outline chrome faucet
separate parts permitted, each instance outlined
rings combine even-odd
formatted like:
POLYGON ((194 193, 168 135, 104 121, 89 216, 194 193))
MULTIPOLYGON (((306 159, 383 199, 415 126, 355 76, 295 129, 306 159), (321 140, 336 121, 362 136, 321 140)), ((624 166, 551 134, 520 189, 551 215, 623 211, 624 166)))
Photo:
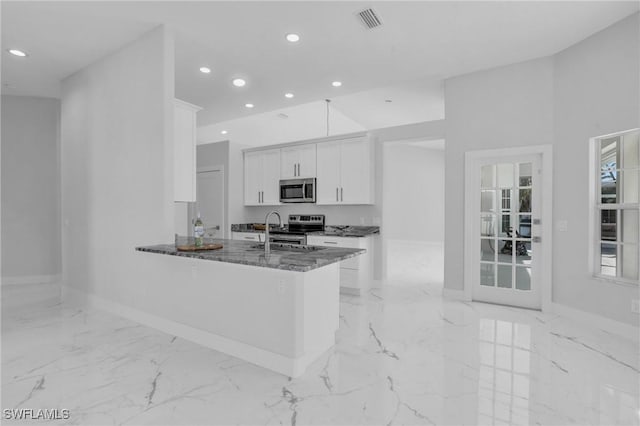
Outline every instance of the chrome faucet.
POLYGON ((265 220, 265 242, 264 246, 265 252, 265 256, 269 255, 270 253, 269 229, 269 220, 271 215, 274 214, 278 217, 279 223, 279 227, 281 228, 283 227, 283 223, 280 214, 276 211, 271 211, 266 215, 265 220))

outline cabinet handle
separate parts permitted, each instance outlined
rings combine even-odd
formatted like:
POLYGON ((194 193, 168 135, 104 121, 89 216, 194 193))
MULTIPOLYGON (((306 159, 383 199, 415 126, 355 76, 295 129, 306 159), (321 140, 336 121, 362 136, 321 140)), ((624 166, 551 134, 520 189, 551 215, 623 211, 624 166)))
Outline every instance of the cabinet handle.
POLYGON ((298 163, 298 176, 301 176, 300 169, 300 163, 298 163))
POLYGON ((338 187, 336 187, 336 201, 339 201, 339 195, 338 191, 339 191, 338 187))
POLYGON ((332 244, 337 245, 338 243, 339 242, 331 241, 324 241, 325 244, 332 244))
POLYGON ((245 236, 244 239, 249 240, 254 240, 254 238, 253 237, 249 237, 245 236))
POLYGON ((339 201, 343 201, 343 189, 341 186, 340 191, 340 196, 341 200, 339 201))
POLYGON ((260 191, 258 191, 258 203, 260 203, 260 191))
POLYGON ((261 191, 261 197, 262 201, 260 202, 264 203, 264 193, 265 192, 261 191))
POLYGON ((294 162, 294 176, 297 176, 296 171, 296 165, 294 162))

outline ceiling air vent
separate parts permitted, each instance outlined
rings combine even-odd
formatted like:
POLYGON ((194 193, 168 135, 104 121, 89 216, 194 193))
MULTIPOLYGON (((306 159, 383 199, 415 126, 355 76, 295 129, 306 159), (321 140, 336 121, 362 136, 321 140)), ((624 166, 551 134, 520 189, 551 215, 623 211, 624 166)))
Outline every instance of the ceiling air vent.
POLYGON ((361 21, 368 29, 372 29, 378 27, 382 25, 382 21, 381 20, 373 9, 369 8, 357 13, 361 21))

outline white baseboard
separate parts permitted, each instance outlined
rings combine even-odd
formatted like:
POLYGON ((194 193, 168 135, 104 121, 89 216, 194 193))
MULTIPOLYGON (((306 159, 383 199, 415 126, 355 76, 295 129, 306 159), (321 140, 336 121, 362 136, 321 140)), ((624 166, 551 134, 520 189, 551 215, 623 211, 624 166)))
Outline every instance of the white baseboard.
POLYGON ((617 321, 595 314, 590 313, 570 307, 566 305, 555 303, 551 303, 552 312, 558 315, 574 320, 583 324, 591 326, 636 342, 640 342, 640 328, 635 326, 617 321))
POLYGON ((315 353, 310 353, 294 359, 234 340, 230 339, 170 320, 115 302, 63 285, 63 301, 70 301, 87 305, 133 321, 169 334, 177 336, 212 349, 294 378, 301 376, 305 371, 308 365, 324 353, 325 349, 320 350, 315 353))
POLYGON ((40 284, 59 283, 61 280, 61 275, 44 275, 22 276, 3 276, 1 279, 1 286, 10 285, 40 284))
POLYGON ((61 285, 59 276, 32 276, 28 277, 14 277, 6 281, 3 277, 0 297, 3 309, 17 309, 40 305, 41 303, 58 302, 61 300, 61 285))
POLYGON ((464 291, 465 290, 450 289, 445 287, 444 289, 443 287, 443 298, 455 300, 470 301, 467 297, 464 291))

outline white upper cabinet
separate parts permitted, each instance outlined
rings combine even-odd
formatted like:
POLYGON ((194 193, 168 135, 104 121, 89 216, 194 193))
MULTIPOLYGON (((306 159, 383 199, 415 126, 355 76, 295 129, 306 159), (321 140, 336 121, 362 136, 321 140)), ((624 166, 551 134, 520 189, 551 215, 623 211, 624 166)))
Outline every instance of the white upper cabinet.
POLYGON ((201 108, 191 104, 175 99, 174 102, 174 137, 173 141, 174 147, 174 201, 185 202, 196 202, 196 114, 201 108))
POLYGON ((274 150, 263 151, 264 170, 263 175, 263 187, 262 204, 267 205, 276 205, 280 204, 279 199, 280 162, 280 149, 272 149, 274 150))
POLYGON ((263 161, 262 152, 248 152, 244 154, 244 205, 257 205, 261 204, 262 194, 263 161))
POLYGON ((316 178, 316 203, 325 205, 348 204, 374 204, 374 152, 371 140, 366 133, 359 134, 313 140, 305 143, 285 144, 270 148, 244 151, 244 202, 245 206, 279 205, 279 179, 316 178))
POLYGON ((326 142, 317 145, 317 167, 316 198, 317 204, 340 204, 340 199, 340 142, 326 142))
POLYGON ((373 183, 374 176, 373 151, 371 142, 367 136, 350 138, 317 144, 317 204, 374 204, 373 183))
POLYGON ((316 177, 316 144, 305 144, 281 148, 281 163, 280 177, 283 179, 287 179, 301 177, 303 178, 316 177))
POLYGON ((279 149, 245 152, 244 157, 244 204, 249 206, 266 205, 275 205, 279 204, 280 153, 279 149))

